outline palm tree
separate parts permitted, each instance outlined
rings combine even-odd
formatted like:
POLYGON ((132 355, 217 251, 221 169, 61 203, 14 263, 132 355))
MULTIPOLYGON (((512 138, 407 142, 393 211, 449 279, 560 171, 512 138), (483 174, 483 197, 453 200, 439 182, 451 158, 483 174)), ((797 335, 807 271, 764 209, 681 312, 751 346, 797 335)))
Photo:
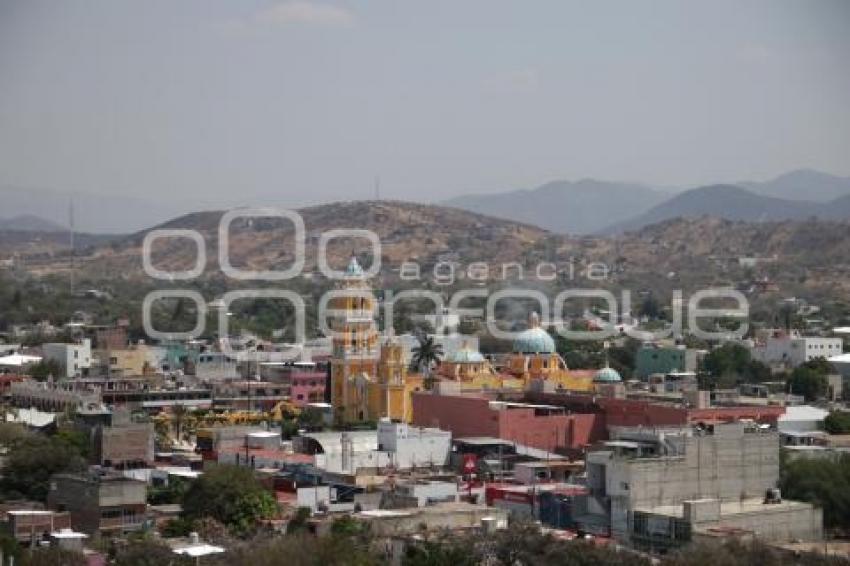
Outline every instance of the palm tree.
POLYGON ((424 371, 426 378, 426 383, 430 383, 430 370, 434 364, 438 364, 444 354, 442 345, 435 342, 434 337, 421 333, 418 337, 419 344, 412 349, 413 356, 412 360, 412 364, 415 369, 424 371))

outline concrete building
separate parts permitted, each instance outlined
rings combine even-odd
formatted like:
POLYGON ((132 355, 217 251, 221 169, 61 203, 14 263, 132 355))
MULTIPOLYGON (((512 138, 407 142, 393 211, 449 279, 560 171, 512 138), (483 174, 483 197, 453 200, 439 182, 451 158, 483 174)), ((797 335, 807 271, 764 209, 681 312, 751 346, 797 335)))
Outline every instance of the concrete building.
POLYGON ((689 349, 683 346, 674 346, 666 347, 650 343, 642 346, 636 353, 635 368, 634 376, 640 379, 645 379, 652 374, 667 374, 685 372, 695 372, 698 366, 700 351, 693 349, 689 349))
POLYGON ((215 408, 240 411, 267 411, 273 409, 278 403, 289 400, 289 388, 282 384, 265 381, 235 380, 222 380, 212 383, 213 395, 213 404, 215 408))
POLYGON ((0 515, 0 528, 13 537, 20 543, 36 543, 42 540, 52 532, 71 527, 71 516, 66 512, 57 512, 43 509, 27 508, 16 508, 7 510, 0 515))
POLYGON ((838 374, 846 378, 850 377, 850 352, 845 354, 839 354, 828 358, 828 360, 838 374))
POLYGON ((612 439, 586 455, 589 494, 577 502, 577 521, 586 529, 608 532, 617 539, 643 549, 660 550, 685 544, 701 531, 726 527, 754 530, 761 539, 771 541, 816 540, 822 537, 822 512, 807 503, 783 502, 775 489, 779 476, 779 434, 763 426, 741 423, 730 423, 710 427, 655 429, 633 428, 612 429, 612 439))
POLYGON ((406 423, 400 423, 382 420, 378 424, 378 450, 388 452, 391 456, 393 465, 401 469, 419 468, 436 466, 441 467, 448 463, 451 447, 452 432, 440 429, 411 426, 406 423))
POLYGON ((458 529, 480 528, 489 521, 494 521, 499 528, 507 527, 507 512, 499 509, 467 503, 452 502, 414 509, 387 510, 379 509, 360 512, 352 517, 369 525, 369 531, 377 537, 410 535, 458 529))
POLYGON ((194 360, 194 373, 201 381, 211 382, 241 378, 241 375, 238 370, 238 362, 235 356, 228 355, 222 352, 207 352, 199 352, 194 360))
POLYGON ((306 433, 294 439, 294 447, 297 452, 315 456, 316 467, 328 473, 355 475, 359 473, 384 469, 406 470, 420 468, 442 467, 448 464, 451 450, 451 433, 443 430, 410 426, 405 423, 381 421, 377 430, 363 430, 336 432, 322 432, 306 433))
POLYGON ((396 484, 394 495, 416 502, 416 507, 424 507, 440 503, 457 501, 458 495, 458 484, 453 481, 444 481, 416 479, 417 480, 403 481, 396 484))
POLYGON ((71 408, 76 409, 87 406, 100 406, 102 402, 101 394, 95 391, 82 391, 76 390, 66 383, 55 385, 48 383, 27 379, 22 381, 10 383, 9 394, 13 403, 19 407, 36 407, 43 410, 59 412, 71 408))
POLYGON ((604 440, 607 429, 611 427, 656 427, 683 426, 691 424, 711 424, 749 419, 761 424, 767 424, 775 427, 778 419, 785 411, 785 407, 766 405, 704 406, 706 396, 698 396, 703 400, 689 406, 681 402, 650 400, 629 398, 625 399, 583 395, 568 395, 547 393, 527 392, 524 397, 528 402, 555 405, 562 407, 571 413, 595 415, 599 422, 595 426, 594 430, 604 435, 592 437, 592 441, 604 440))
POLYGON ((260 378, 284 386, 292 403, 297 406, 302 407, 310 403, 321 402, 325 401, 325 392, 328 375, 327 364, 308 361, 297 361, 295 362, 264 362, 258 365, 260 378))
POLYGON ((751 351, 753 358, 772 367, 792 368, 817 358, 823 358, 828 359, 842 354, 843 342, 841 338, 806 337, 795 334, 777 334, 755 344, 751 351))
POLYGON ((584 414, 572 414, 562 406, 516 402, 497 401, 482 397, 466 395, 440 395, 424 392, 413 395, 414 424, 421 426, 430 426, 448 430, 456 437, 495 437, 547 451, 577 451, 605 434, 600 421, 591 411, 584 414))
POLYGON ((145 520, 146 508, 146 483, 99 470, 82 474, 58 474, 51 477, 47 501, 49 508, 70 513, 72 527, 90 535, 99 535, 121 534, 142 529, 145 520))
POLYGON ((63 374, 59 376, 53 376, 57 378, 71 378, 87 376, 92 364, 92 357, 91 342, 88 338, 77 343, 47 343, 42 346, 42 350, 44 359, 54 361, 62 368, 63 374))
POLYGON ((128 347, 99 350, 95 351, 98 362, 98 374, 110 377, 137 376, 155 373, 160 365, 151 363, 152 356, 149 347, 145 345, 135 345, 128 347))
POLYGON ((154 459, 154 426, 152 422, 135 422, 131 420, 130 412, 123 407, 111 411, 105 408, 86 408, 77 411, 76 422, 78 428, 87 434, 91 442, 90 463, 102 466, 120 469, 142 467, 153 464, 154 459))
POLYGON ((778 428, 780 432, 795 432, 799 433, 817 431, 823 429, 823 421, 828 415, 830 411, 807 405, 800 406, 788 406, 784 415, 781 416, 778 421, 778 428))

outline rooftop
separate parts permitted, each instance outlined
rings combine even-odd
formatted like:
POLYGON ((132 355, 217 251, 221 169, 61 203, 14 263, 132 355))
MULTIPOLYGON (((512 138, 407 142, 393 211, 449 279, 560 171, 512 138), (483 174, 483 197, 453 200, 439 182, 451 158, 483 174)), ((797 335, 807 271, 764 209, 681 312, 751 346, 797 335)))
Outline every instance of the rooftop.
MULTIPOLYGON (((798 501, 784 500, 778 503, 765 503, 761 497, 740 500, 726 501, 721 501, 720 508, 721 522, 723 518, 737 515, 760 514, 775 512, 785 512, 793 510, 801 510, 810 508, 811 504, 798 501)), ((670 505, 638 507, 634 510, 652 514, 680 518, 684 518, 684 504, 670 505)))

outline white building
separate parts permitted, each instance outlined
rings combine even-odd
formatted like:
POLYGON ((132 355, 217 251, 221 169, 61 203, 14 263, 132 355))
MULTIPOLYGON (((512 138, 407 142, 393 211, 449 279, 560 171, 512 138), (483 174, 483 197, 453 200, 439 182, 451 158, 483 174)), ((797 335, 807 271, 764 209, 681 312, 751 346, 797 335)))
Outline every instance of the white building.
POLYGON ((398 468, 403 469, 429 467, 435 466, 440 467, 447 465, 451 449, 451 432, 433 428, 412 427, 408 424, 383 420, 378 423, 378 450, 388 452, 391 456, 393 464, 398 468))
POLYGON ((753 358, 770 366, 779 365, 790 367, 795 367, 817 358, 823 358, 827 359, 841 354, 843 346, 841 338, 806 337, 795 335, 790 336, 768 337, 763 343, 755 345, 751 351, 753 358))
POLYGON ((817 431, 822 429, 824 420, 830 411, 807 405, 800 406, 787 406, 784 414, 778 418, 777 429, 782 433, 797 433, 817 431))
POLYGON ((207 382, 218 381, 229 379, 235 379, 241 377, 238 371, 238 362, 235 355, 231 355, 221 352, 202 352, 197 355, 195 363, 195 375, 199 380, 207 382))
POLYGON ((0 372, 5 372, 9 371, 19 373, 27 367, 38 363, 42 361, 42 358, 38 356, 32 356, 20 354, 11 354, 0 357, 0 372))
POLYGON ((451 449, 451 433, 437 429, 412 427, 404 423, 381 421, 377 430, 307 433, 295 439, 296 451, 315 454, 316 467, 327 472, 342 474, 356 474, 362 470, 377 470, 391 468, 405 470, 413 468, 442 467, 448 463, 451 449))
POLYGON ((49 360, 57 362, 62 369, 63 375, 57 376, 53 376, 59 378, 71 378, 87 376, 92 365, 91 341, 87 338, 78 343, 47 343, 42 346, 43 356, 45 360, 49 360))
POLYGON ((841 354, 828 358, 828 360, 837 373, 845 377, 850 377, 850 352, 845 354, 841 354))

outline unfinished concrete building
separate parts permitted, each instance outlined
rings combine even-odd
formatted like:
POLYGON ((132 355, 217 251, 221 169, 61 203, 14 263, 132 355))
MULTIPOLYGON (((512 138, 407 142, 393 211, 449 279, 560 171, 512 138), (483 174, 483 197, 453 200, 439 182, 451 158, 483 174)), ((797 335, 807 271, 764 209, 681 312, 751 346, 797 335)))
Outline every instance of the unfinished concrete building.
POLYGON ((70 513, 72 527, 90 535, 103 535, 120 534, 142 529, 146 516, 146 486, 144 482, 124 477, 116 473, 93 469, 92 471, 79 474, 56 474, 51 477, 47 501, 48 507, 53 510, 70 513))
POLYGON ((612 439, 588 453, 586 461, 589 493, 578 505, 578 522, 590 531, 609 532, 613 537, 641 548, 661 551, 688 542, 700 533, 729 528, 748 531, 764 540, 811 540, 822 538, 822 512, 807 503, 783 501, 776 487, 779 477, 779 437, 775 430, 762 426, 740 422, 707 427, 659 429, 613 427, 611 431, 612 439))

